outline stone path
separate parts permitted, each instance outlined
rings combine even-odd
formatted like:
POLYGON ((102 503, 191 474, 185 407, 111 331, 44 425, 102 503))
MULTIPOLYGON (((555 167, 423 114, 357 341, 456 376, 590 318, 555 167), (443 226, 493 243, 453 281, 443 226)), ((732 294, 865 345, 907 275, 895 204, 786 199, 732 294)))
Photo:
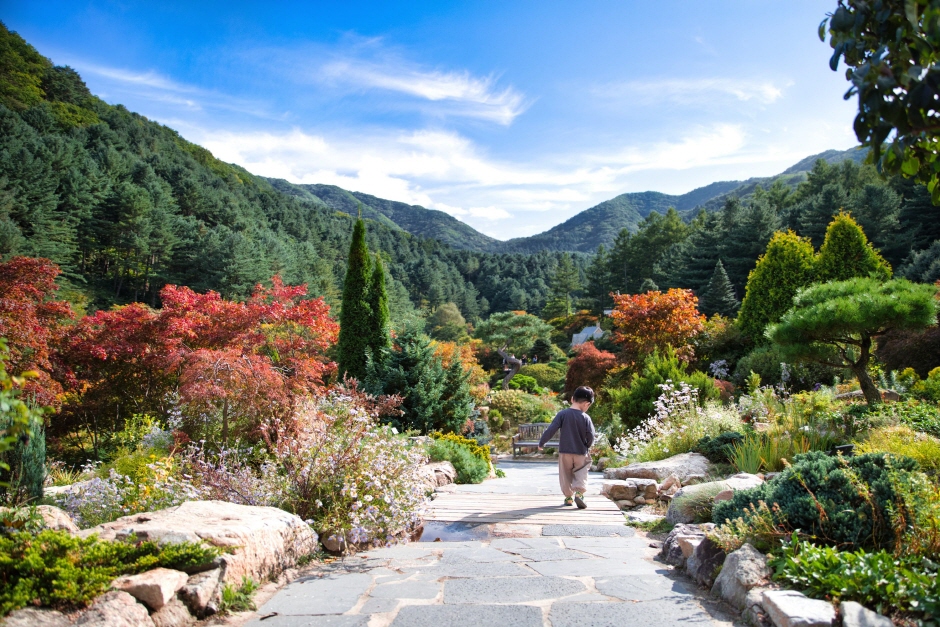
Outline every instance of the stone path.
MULTIPOLYGON (((258 617, 248 624, 254 627, 424 627, 470 627, 475 625, 577 627, 653 627, 677 625, 732 625, 718 604, 703 598, 690 584, 672 576, 671 568, 652 559, 657 551, 623 524, 610 525, 611 517, 590 523, 591 507, 601 508, 600 496, 588 498, 589 510, 566 509, 561 523, 534 524, 531 516, 466 529, 466 541, 429 541, 375 550, 337 561, 289 584, 258 610, 258 617)), ((515 495, 519 499, 503 498, 508 511, 519 510, 518 503, 542 495, 547 508, 559 508, 553 464, 502 463, 507 478, 488 481, 476 486, 457 486, 443 497, 450 503, 471 503, 485 495, 515 495)), ((596 495, 600 481, 594 476, 591 494, 596 495)), ((422 540, 435 540, 433 526, 422 540)))

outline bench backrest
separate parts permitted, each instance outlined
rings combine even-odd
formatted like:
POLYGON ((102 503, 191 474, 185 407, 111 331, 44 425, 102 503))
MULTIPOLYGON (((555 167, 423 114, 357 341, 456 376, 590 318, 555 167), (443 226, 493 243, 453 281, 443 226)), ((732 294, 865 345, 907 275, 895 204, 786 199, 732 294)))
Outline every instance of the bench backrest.
MULTIPOLYGON (((519 440, 524 441, 539 441, 546 429, 549 427, 550 423, 531 423, 527 424, 519 424, 519 440)), ((556 432, 549 441, 552 442, 557 442, 561 432, 556 432)))

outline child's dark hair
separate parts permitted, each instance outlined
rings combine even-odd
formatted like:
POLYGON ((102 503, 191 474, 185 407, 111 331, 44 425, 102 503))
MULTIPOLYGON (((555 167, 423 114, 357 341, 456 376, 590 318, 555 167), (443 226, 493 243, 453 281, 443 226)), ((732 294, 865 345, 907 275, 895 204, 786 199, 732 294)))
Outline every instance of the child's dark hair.
POLYGON ((595 394, 592 388, 585 386, 581 386, 576 389, 572 396, 572 402, 581 402, 585 401, 593 403, 595 399, 595 394))

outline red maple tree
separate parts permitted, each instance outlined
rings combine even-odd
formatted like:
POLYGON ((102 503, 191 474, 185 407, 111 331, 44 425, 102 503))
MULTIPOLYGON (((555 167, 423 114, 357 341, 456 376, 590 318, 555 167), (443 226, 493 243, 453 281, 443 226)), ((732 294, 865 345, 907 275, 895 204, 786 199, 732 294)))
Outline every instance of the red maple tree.
POLYGON ((55 300, 55 294, 58 288, 54 281, 60 273, 58 267, 48 259, 20 257, 15 257, 4 263, 0 263, 0 337, 7 338, 10 351, 9 369, 11 373, 18 374, 25 371, 35 371, 37 376, 28 380, 24 387, 25 397, 34 399, 36 403, 46 406, 58 406, 62 387, 52 378, 53 364, 53 346, 63 324, 74 317, 69 303, 55 300))
POLYGON ((577 354, 568 360, 564 391, 566 396, 570 395, 580 386, 588 386, 598 392, 609 371, 618 365, 617 356, 610 352, 598 349, 593 342, 586 342, 576 347, 577 354))

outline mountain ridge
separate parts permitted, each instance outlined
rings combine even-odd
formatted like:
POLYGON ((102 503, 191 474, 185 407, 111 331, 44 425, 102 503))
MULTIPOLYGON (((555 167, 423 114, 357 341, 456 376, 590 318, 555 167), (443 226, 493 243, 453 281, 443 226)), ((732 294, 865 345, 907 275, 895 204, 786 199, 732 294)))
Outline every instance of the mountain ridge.
POLYGON ((412 234, 435 239, 458 249, 494 253, 532 253, 544 250, 591 253, 601 244, 609 247, 623 227, 635 232, 640 222, 654 211, 663 214, 672 206, 688 220, 700 209, 716 211, 732 196, 744 199, 753 194, 758 185, 766 187, 778 180, 792 188, 801 183, 818 159, 834 164, 849 159, 860 163, 867 153, 859 147, 842 151, 832 149, 806 157, 777 175, 739 180, 713 182, 680 195, 673 195, 655 191, 627 192, 583 210, 558 225, 538 234, 501 241, 486 235, 447 213, 325 184, 294 184, 282 179, 266 179, 277 191, 316 203, 350 215, 355 215, 361 202, 363 216, 412 234))

